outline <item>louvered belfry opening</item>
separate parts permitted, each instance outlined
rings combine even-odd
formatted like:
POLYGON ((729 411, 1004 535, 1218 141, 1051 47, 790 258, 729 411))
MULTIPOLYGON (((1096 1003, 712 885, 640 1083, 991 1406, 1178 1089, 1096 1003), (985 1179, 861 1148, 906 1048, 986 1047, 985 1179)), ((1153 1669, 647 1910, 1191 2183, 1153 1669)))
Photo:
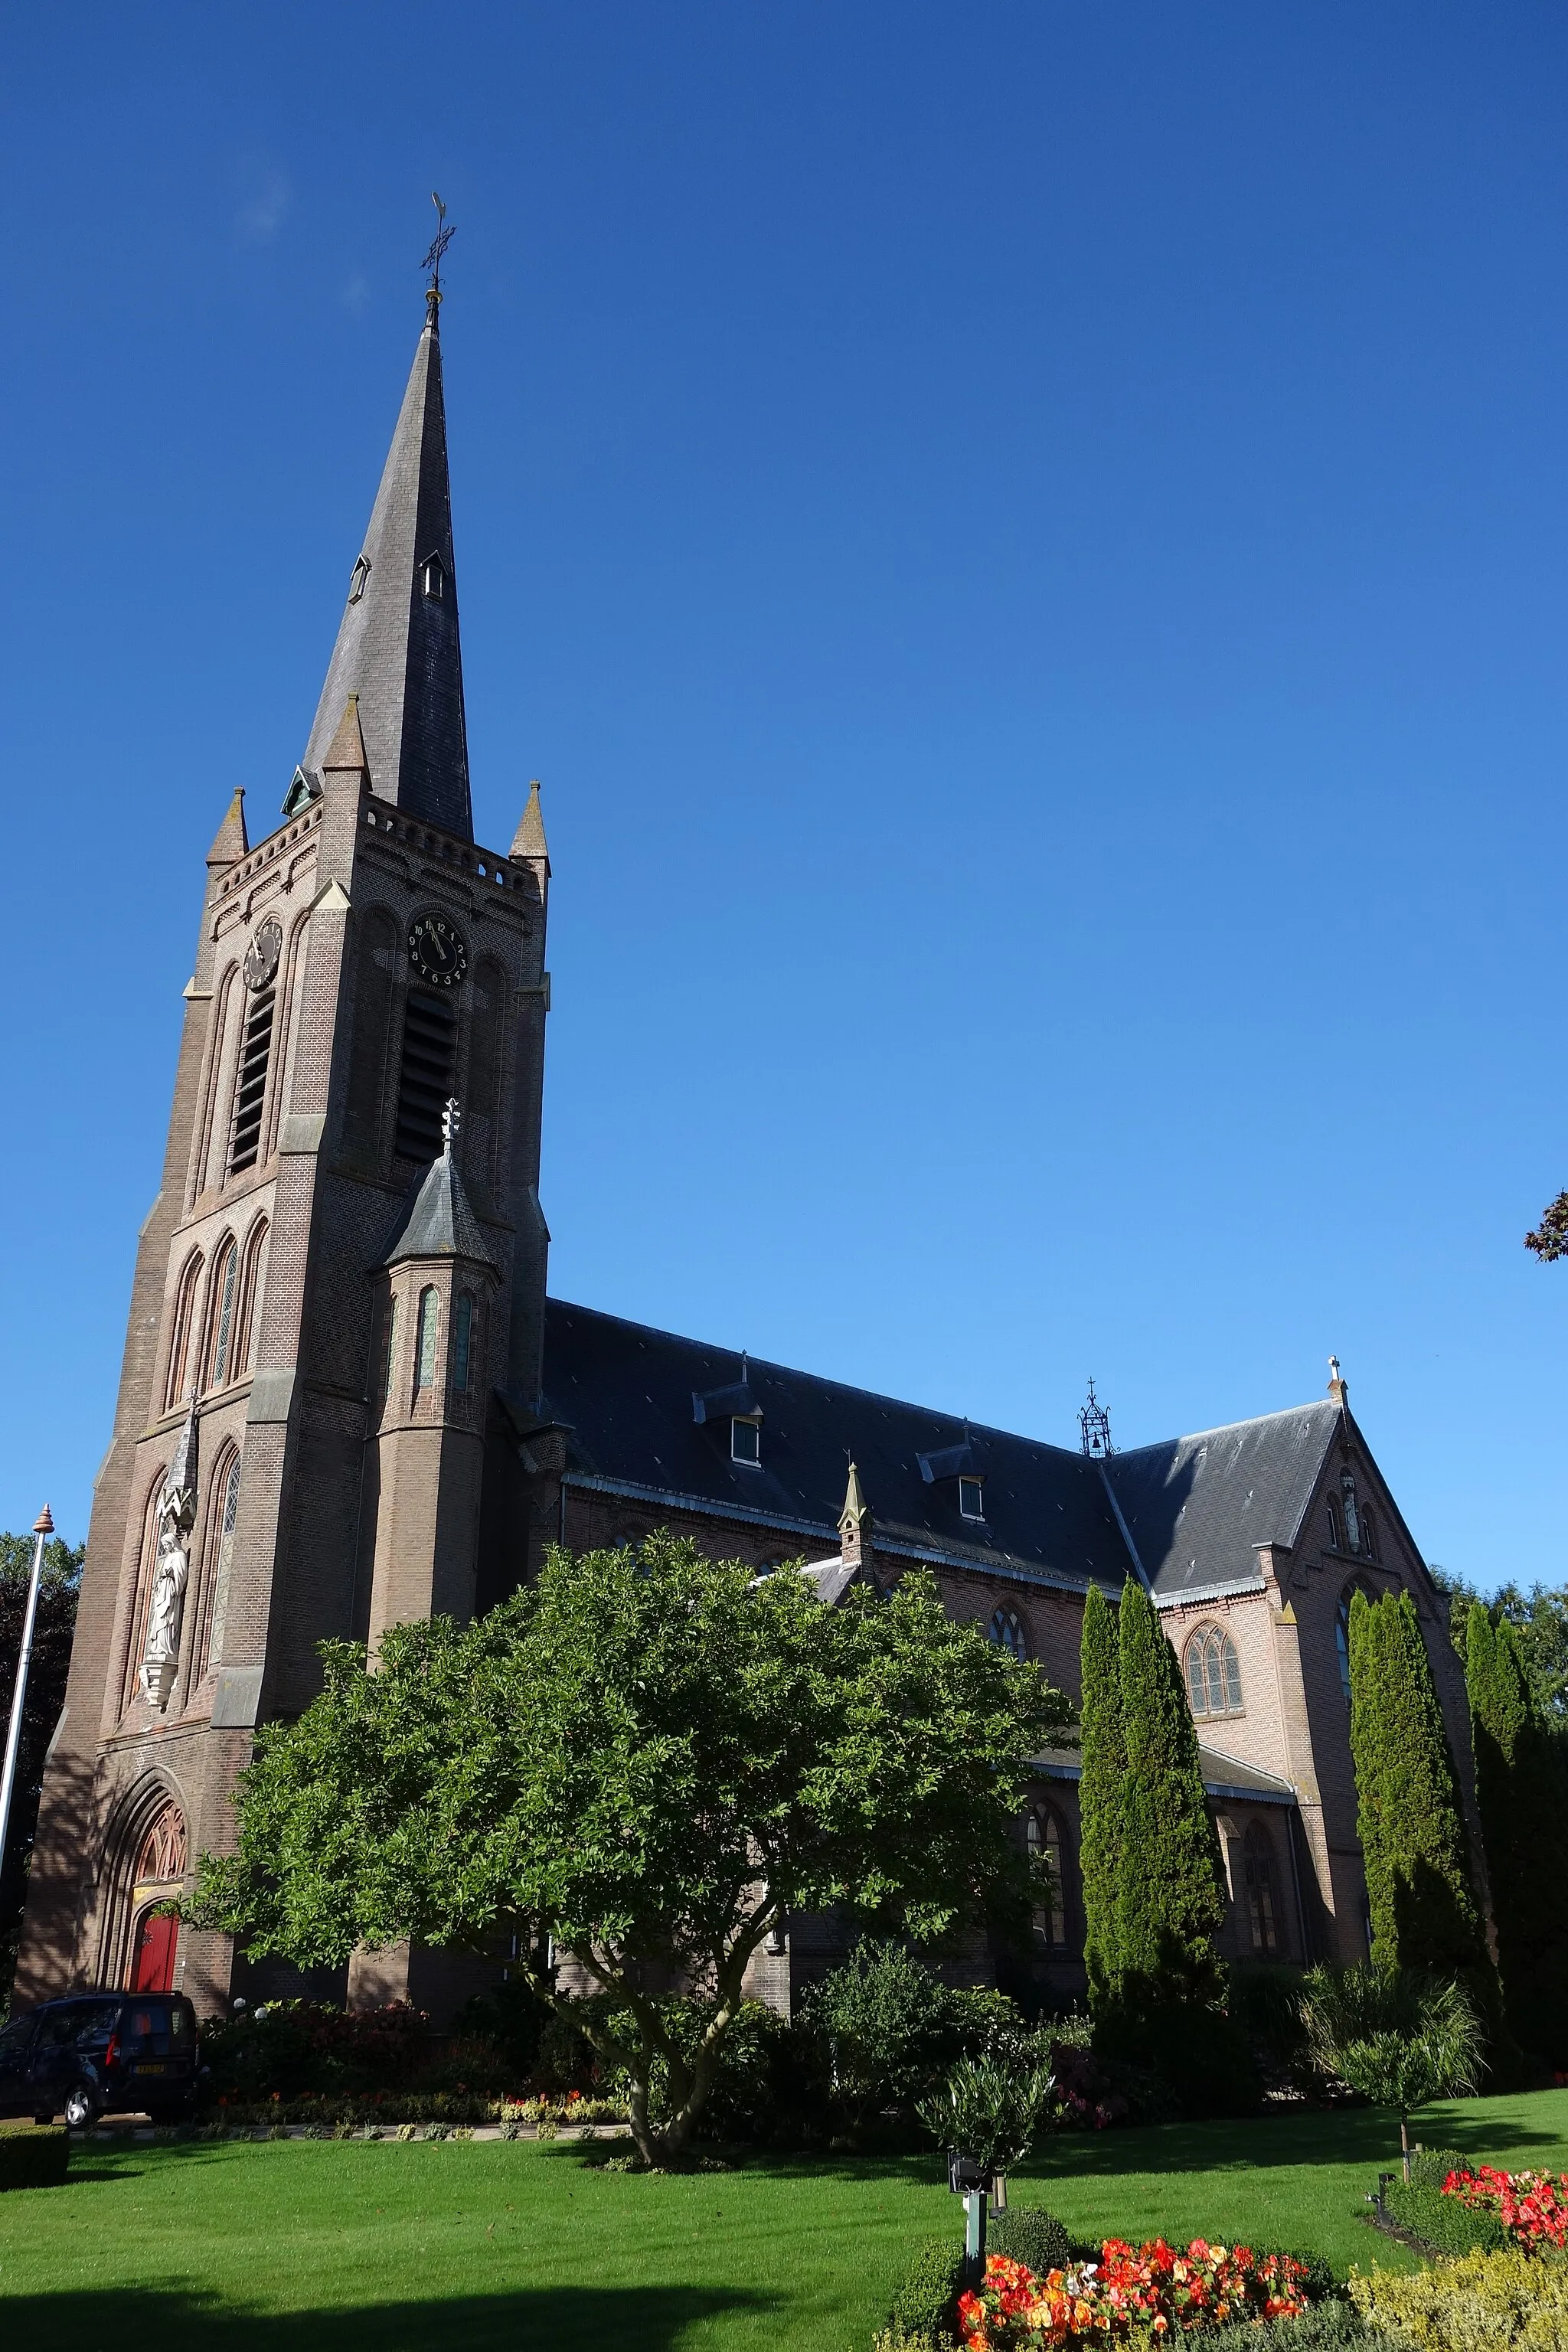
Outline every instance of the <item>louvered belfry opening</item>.
POLYGON ((398 1156, 421 1162, 432 1161, 442 1150, 442 1110, 455 1086, 457 1054, 457 1010, 449 998, 428 990, 410 988, 407 995, 401 1062, 395 1148, 398 1156))
POLYGON ((258 1156, 276 1003, 276 984, 270 982, 251 995, 243 1030, 236 1091, 228 1170, 230 1176, 255 1165, 258 1156))

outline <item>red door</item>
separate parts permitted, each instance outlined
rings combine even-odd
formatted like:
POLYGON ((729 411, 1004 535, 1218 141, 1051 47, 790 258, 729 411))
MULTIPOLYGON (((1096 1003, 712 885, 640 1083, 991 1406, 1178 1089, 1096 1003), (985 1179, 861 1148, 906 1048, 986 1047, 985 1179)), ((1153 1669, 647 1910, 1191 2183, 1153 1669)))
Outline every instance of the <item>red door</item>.
POLYGON ((172 1990, 178 1923, 175 1916, 148 1913, 140 1922, 135 1943, 131 1990, 136 1992, 160 1992, 172 1990))

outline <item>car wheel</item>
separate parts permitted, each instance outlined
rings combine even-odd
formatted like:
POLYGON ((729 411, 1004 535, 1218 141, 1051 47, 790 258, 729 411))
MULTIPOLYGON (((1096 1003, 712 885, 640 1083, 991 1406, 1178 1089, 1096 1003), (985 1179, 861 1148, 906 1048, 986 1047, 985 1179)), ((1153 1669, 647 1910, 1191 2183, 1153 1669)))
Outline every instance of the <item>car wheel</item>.
POLYGON ((99 2103, 92 2090, 85 2084, 78 2084, 67 2095, 64 2110, 66 2121, 70 2129, 89 2128, 96 2120, 99 2111, 99 2103))

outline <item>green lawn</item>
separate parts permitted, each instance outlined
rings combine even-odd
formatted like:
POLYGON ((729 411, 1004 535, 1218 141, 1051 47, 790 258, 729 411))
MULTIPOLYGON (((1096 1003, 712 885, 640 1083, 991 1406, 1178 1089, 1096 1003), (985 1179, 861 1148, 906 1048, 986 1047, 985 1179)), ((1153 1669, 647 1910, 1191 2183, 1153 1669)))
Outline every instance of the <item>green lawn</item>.
MULTIPOLYGON (((572 2148, 502 2143, 293 2143, 94 2146, 75 2155, 68 2186, 0 2197, 0 2279, 7 2339, 36 2352, 110 2352, 129 2334, 171 2352, 866 2352, 912 2243, 932 2230, 954 2230, 958 2210, 931 2162, 761 2162, 729 2174, 648 2179, 589 2170, 572 2148)), ((1363 2113, 1064 2137, 1016 2180, 1025 2199, 1050 2202, 1076 2233, 1205 2235, 1316 2247, 1340 2267, 1401 2256, 1356 2218, 1358 2205, 1397 2135, 1388 2117, 1363 2113)), ((1568 2168, 1568 2091, 1428 2110, 1419 2136, 1510 2163, 1568 2168)))

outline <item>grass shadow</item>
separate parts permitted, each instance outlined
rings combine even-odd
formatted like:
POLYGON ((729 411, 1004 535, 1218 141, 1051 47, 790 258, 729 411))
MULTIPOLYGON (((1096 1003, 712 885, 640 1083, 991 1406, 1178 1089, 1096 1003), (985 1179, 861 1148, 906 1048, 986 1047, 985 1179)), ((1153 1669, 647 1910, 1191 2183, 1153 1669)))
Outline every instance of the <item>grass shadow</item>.
POLYGON ((771 2297, 694 2287, 609 2288, 587 2286, 526 2290, 495 2295, 267 2313, 242 2309, 216 2297, 183 2290, 130 2289, 10 2296, 5 2305, 10 2338, 35 2352, 83 2352, 119 2340, 156 2342, 162 2352, 427 2352, 436 2340, 461 2342, 465 2352, 676 2352, 691 2326, 727 2310, 776 2308, 771 2297))

